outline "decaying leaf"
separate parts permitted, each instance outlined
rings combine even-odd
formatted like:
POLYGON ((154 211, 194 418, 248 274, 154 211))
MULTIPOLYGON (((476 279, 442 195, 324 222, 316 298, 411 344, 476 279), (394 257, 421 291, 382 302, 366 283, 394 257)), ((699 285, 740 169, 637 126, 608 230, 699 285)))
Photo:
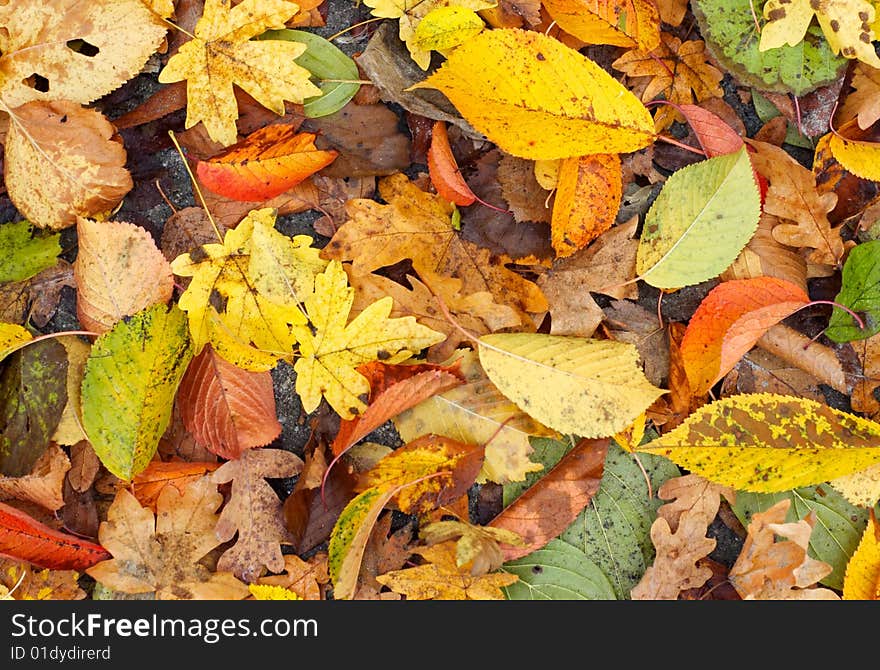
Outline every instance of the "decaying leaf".
POLYGON ((17 499, 31 502, 53 511, 57 510, 64 505, 62 489, 64 479, 71 466, 70 460, 64 451, 56 445, 51 445, 34 464, 32 471, 28 474, 17 477, 0 476, 0 500, 17 499))
POLYGON ((525 544, 523 538, 517 533, 505 528, 477 525, 463 521, 437 521, 419 529, 419 537, 429 546, 456 538, 456 562, 459 567, 470 566, 471 575, 480 575, 498 570, 506 560, 500 544, 519 547, 525 544))

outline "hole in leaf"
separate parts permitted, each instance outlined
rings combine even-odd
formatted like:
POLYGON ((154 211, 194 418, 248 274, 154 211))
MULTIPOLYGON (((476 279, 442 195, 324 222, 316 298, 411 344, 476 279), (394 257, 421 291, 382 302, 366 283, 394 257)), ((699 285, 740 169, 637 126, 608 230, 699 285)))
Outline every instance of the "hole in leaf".
POLYGON ((543 570, 542 566, 536 565, 531 568, 532 573, 535 574, 540 574, 544 571, 543 570))
POLYGON ((81 39, 74 39, 66 42, 67 47, 76 52, 88 57, 94 57, 101 51, 98 47, 81 39))
POLYGON ((49 91, 49 83, 48 79, 38 74, 34 73, 29 77, 23 80, 23 84, 41 92, 45 93, 49 91))

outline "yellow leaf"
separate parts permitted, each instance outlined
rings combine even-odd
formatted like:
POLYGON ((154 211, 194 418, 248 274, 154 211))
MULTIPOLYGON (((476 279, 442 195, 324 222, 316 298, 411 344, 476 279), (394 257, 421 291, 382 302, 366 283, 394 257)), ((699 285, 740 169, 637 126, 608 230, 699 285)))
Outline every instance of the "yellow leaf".
POLYGON ((409 600, 505 600, 501 587, 510 585, 518 580, 518 575, 501 572, 474 576, 467 570, 460 569, 457 563, 456 542, 450 541, 414 550, 429 562, 416 567, 392 571, 376 577, 378 582, 403 595, 409 600))
POLYGON ((843 587, 843 600, 880 600, 880 525, 872 514, 860 542, 847 564, 843 587))
POLYGON ((291 357, 296 340, 290 326, 306 324, 306 319, 300 307, 278 303, 259 292, 250 274, 255 244, 263 244, 272 248, 257 250, 258 256, 278 261, 274 268, 263 267, 256 277, 261 287, 277 298, 277 283, 284 276, 291 296, 311 292, 309 273, 315 272, 318 267, 308 253, 302 252, 302 242, 263 232, 254 237, 255 228, 273 225, 274 211, 269 209, 253 210, 235 229, 227 230, 222 244, 206 244, 191 252, 177 257, 170 266, 176 275, 192 277, 190 284, 180 297, 178 304, 188 317, 195 355, 209 342, 221 357, 237 366, 247 370, 264 371, 273 368, 280 358, 291 357), (291 262, 302 256, 305 264, 286 267, 281 258, 291 262))
POLYGON ((815 15, 829 45, 834 53, 859 60, 876 68, 880 68, 880 59, 876 54, 872 43, 875 38, 873 23, 875 19, 875 6, 868 0, 823 0, 819 3, 812 0, 769 0, 764 6, 764 17, 769 21, 762 27, 759 50, 764 51, 786 45, 795 46, 803 40, 814 15, 815 15))
POLYGON ((646 413, 642 413, 624 430, 615 434, 613 439, 620 447, 629 452, 634 452, 644 437, 646 421, 646 413))
POLYGON ((459 45, 480 33, 484 27, 483 21, 478 14, 471 9, 459 6, 443 6, 432 10, 419 23, 410 42, 415 48, 424 51, 443 51, 459 45))
POLYGON ((516 29, 494 29, 483 32, 454 50, 438 70, 410 88, 430 88, 442 91, 466 120, 507 153, 526 159, 553 159, 590 154, 632 152, 649 145, 654 139, 653 119, 638 99, 597 64, 564 44, 539 32, 516 29))
POLYGON ((611 436, 627 427, 665 391, 654 386, 648 381, 639 365, 639 354, 634 345, 622 342, 530 333, 487 334, 479 339, 479 356, 484 370, 500 391, 525 412, 543 424, 555 430, 588 438, 611 436))
POLYGON ((872 142, 849 140, 836 133, 832 133, 829 138, 828 145, 834 157, 846 170, 863 179, 874 181, 880 181, 880 144, 872 142))
POLYGON ((279 586, 252 583, 247 586, 249 590, 256 600, 303 600, 295 592, 289 589, 279 586))
POLYGON ((422 349, 443 340, 444 335, 417 323, 414 317, 388 318, 393 306, 392 297, 382 298, 365 309, 348 324, 348 319, 354 297, 354 290, 348 284, 348 279, 341 262, 331 261, 327 268, 315 281, 315 292, 304 302, 312 328, 298 324, 293 327, 300 345, 300 358, 295 362, 296 388, 306 412, 314 412, 323 396, 343 419, 351 419, 364 410, 370 388, 368 380, 354 369, 360 365, 377 359, 389 364, 400 363, 422 349))
POLYGON ((159 74, 159 81, 164 84, 187 80, 187 115, 185 127, 189 128, 202 121, 211 138, 227 147, 237 141, 236 121, 239 112, 233 90, 235 84, 251 95, 257 102, 279 115, 285 114, 285 100, 300 104, 306 98, 321 95, 321 90, 310 81, 310 72, 294 62, 306 49, 304 44, 283 40, 251 40, 268 29, 284 29, 286 21, 297 14, 299 6, 286 0, 246 0, 231 8, 228 0, 206 0, 203 14, 196 25, 193 39, 183 45, 159 74))
POLYGON ((632 48, 637 47, 649 51, 658 46, 660 39, 660 20, 657 7, 653 0, 606 0, 602 2, 593 2, 586 0, 543 0, 543 5, 552 19, 565 31, 575 37, 589 44, 605 44, 632 48))
POLYGON ((0 322, 0 362, 8 355, 12 353, 26 343, 34 338, 29 331, 20 325, 0 322))
POLYGON ((880 462, 880 424, 808 399, 765 393, 732 395, 697 409, 678 427, 637 450, 667 457, 681 467, 712 481, 741 490, 770 493, 819 483, 862 470, 880 462))
POLYGON ((837 490, 853 505, 865 507, 871 507, 880 500, 880 462, 859 471, 830 480, 829 483, 837 490))
POLYGON ((534 164, 534 173, 536 180, 543 189, 552 190, 556 187, 558 180, 558 174, 562 161, 559 159, 551 160, 537 160, 534 164))

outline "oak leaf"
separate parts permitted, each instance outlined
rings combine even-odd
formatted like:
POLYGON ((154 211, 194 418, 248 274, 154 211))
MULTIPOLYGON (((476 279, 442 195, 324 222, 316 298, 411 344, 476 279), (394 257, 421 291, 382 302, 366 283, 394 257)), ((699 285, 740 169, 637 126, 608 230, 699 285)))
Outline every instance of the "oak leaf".
POLYGON ((55 444, 51 444, 35 463, 30 473, 16 477, 0 476, 0 500, 17 499, 31 502, 53 511, 60 509, 64 504, 62 492, 64 479, 71 466, 70 460, 64 451, 55 444))
POLYGON ((133 180, 125 167, 127 155, 121 141, 114 140, 115 130, 110 122, 98 111, 81 107, 72 101, 32 102, 9 111, 10 123, 5 145, 4 177, 9 196, 18 209, 37 227, 58 230, 75 225, 77 216, 88 217, 107 216, 133 187, 133 180))
POLYGON ((854 90, 847 95, 839 112, 841 119, 857 118, 858 127, 863 130, 868 128, 880 119, 880 69, 859 62, 854 66, 851 84, 854 90))
POLYGON ((256 584, 280 587, 293 591, 303 600, 323 600, 325 587, 329 580, 327 561, 327 553, 319 552, 310 557, 307 561, 293 554, 287 554, 283 556, 284 566, 280 574, 263 576, 257 580, 256 584))
POLYGON ((252 583, 267 571, 278 573, 285 568, 280 544, 290 544, 292 539, 284 523, 281 501, 265 478, 290 478, 302 470, 303 461, 291 452, 279 449, 247 449, 237 459, 226 462, 210 476, 210 481, 219 484, 232 482, 231 494, 222 511, 215 527, 215 534, 220 542, 229 542, 237 535, 235 543, 220 556, 217 565, 219 571, 230 571, 244 582, 252 583))
POLYGON ((314 411, 323 396, 342 419, 350 419, 367 408, 364 400, 369 394, 369 381, 355 370, 357 366, 377 359, 390 364, 404 361, 422 349, 443 340, 444 335, 417 323, 414 317, 389 318, 394 301, 389 295, 369 306, 349 322, 349 316, 354 296, 341 262, 331 261, 326 270, 315 279, 315 292, 304 301, 311 327, 294 325, 299 343, 299 356, 294 366, 297 375, 296 388, 306 412, 314 411))
POLYGON ((782 244, 773 237, 773 229, 782 221, 775 216, 762 211, 757 230, 736 259, 719 277, 723 281, 735 279, 748 279, 762 276, 775 277, 792 283, 807 291, 807 262, 796 248, 782 244))
POLYGON ((218 519, 216 511, 224 499, 208 475, 188 484, 182 495, 173 487, 166 486, 159 495, 156 514, 146 508, 141 507, 133 495, 124 489, 118 491, 99 530, 99 538, 113 557, 97 564, 87 570, 88 574, 106 587, 129 594, 153 594, 157 600, 234 600, 246 598, 249 594, 248 587, 230 572, 222 571, 213 572, 200 562, 211 551, 221 543, 213 532, 218 519))
POLYGON ((320 89, 311 82, 309 71, 294 62, 306 50, 304 44, 283 40, 251 40, 268 29, 283 29, 286 22, 298 13, 299 5, 285 0, 245 0, 231 8, 229 0, 207 0, 201 17, 195 27, 193 39, 183 45, 159 74, 159 83, 171 83, 187 79, 187 115, 185 127, 189 128, 202 121, 212 139, 226 146, 234 144, 237 139, 236 120, 239 114, 232 85, 238 85, 259 103, 279 115, 285 114, 285 100, 301 104, 304 99, 322 94, 320 89))
POLYGON ((238 458, 247 448, 266 446, 281 434, 282 427, 277 418, 272 378, 268 371, 256 372, 244 370, 229 363, 215 353, 208 344, 190 363, 178 387, 177 401, 185 427, 193 434, 198 443, 219 456, 228 459, 238 458))
POLYGON ((74 266, 77 294, 77 317, 84 328, 100 333, 110 330, 114 323, 155 304, 166 304, 173 295, 173 278, 170 265, 157 247, 150 233, 142 227, 122 221, 95 221, 79 217, 77 223, 78 252, 74 266))
POLYGON ((497 572, 475 576, 457 564, 456 542, 449 541, 428 547, 415 549, 415 553, 419 554, 427 562, 423 565, 389 572, 376 578, 379 583, 403 595, 409 600, 506 600, 501 588, 517 581, 519 577, 509 573, 497 572))
POLYGON ((383 591, 383 586, 376 581, 376 577, 387 572, 403 568, 412 554, 413 522, 407 523, 391 533, 393 514, 387 514, 378 520, 371 533, 363 555, 354 600, 400 600, 400 595, 390 591, 383 591))
POLYGON ((792 501, 787 498, 780 501, 764 512, 754 513, 748 527, 748 534, 736 561, 729 572, 728 578, 744 600, 841 600, 835 592, 826 588, 814 588, 817 582, 832 572, 832 566, 807 556, 810 535, 816 522, 816 513, 813 509, 803 519, 793 522, 783 523, 792 501), (777 535, 788 538, 784 540, 777 539, 777 535))

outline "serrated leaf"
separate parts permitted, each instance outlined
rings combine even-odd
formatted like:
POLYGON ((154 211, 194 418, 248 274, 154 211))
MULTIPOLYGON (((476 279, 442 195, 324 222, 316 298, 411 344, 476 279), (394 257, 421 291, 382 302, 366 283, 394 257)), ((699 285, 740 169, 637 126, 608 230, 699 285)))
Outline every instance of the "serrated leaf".
POLYGON ((841 308, 834 307, 824 334, 833 341, 841 343, 850 341, 866 339, 880 332, 880 240, 869 240, 852 248, 842 269, 841 288, 834 301, 859 314, 865 324, 865 328, 861 328, 852 315, 841 308))
POLYGON ((411 88, 433 88, 443 92, 467 121, 507 153, 527 159, 551 159, 599 153, 623 153, 639 150, 653 141, 654 127, 650 115, 638 99, 595 63, 558 41, 539 32, 516 29, 494 29, 483 32, 454 50, 438 71, 411 88))
POLYGON ((871 517, 863 533, 862 537, 847 566, 843 586, 843 600, 880 600, 880 530, 876 518, 871 517))
POLYGON ((873 142, 850 140, 837 133, 832 133, 828 141, 828 146, 833 156, 846 170, 863 179, 874 181, 880 181, 880 168, 877 163, 880 159, 880 144, 873 142))
POLYGON ((419 22, 410 41, 415 48, 421 51, 444 51, 454 48, 480 33, 485 26, 479 15, 469 7, 454 6, 440 6, 433 9, 419 22))
POLYGON ((602 570, 581 551, 564 541, 554 539, 541 549, 521 558, 507 562, 501 567, 505 571, 517 575, 520 580, 503 589, 507 600, 616 600, 617 596, 608 578, 602 570))
POLYGON ((58 255, 61 253, 60 234, 33 236, 33 227, 27 220, 0 225, 0 247, 3 251, 3 255, 0 259, 0 283, 14 281, 23 281, 56 264, 58 255))
POLYGON ((585 0, 544 0, 542 4, 551 18, 567 33, 589 44, 605 44, 633 48, 637 47, 646 51, 654 49, 660 42, 660 19, 656 4, 650 0, 619 0, 598 3, 585 0))
POLYGON ((833 567, 833 571, 822 579, 821 583, 832 588, 840 589, 843 585, 846 566, 858 543, 867 522, 868 514, 866 509, 852 504, 832 487, 822 484, 767 494, 737 491, 735 502, 731 503, 731 508, 742 523, 747 526, 753 514, 767 510, 780 501, 786 499, 792 501, 785 520, 792 521, 805 517, 809 512, 815 512, 817 521, 809 540, 809 553, 812 557, 827 563, 833 567))
POLYGON ((665 391, 654 386, 648 381, 639 365, 639 353, 633 345, 621 342, 529 333, 500 333, 485 335, 478 340, 480 361, 486 373, 499 390, 525 412, 541 423, 557 431, 590 438, 610 436, 624 429, 665 391))
POLYGON ((121 321, 95 341, 86 364, 82 387, 82 414, 83 426, 96 453, 106 468, 120 479, 129 480, 144 469, 155 454, 159 441, 170 421, 174 398, 180 381, 193 354, 185 316, 174 304, 170 308, 160 304, 142 311, 125 321, 121 321))
POLYGON ((681 467, 712 481, 741 490, 768 493, 815 484, 858 471, 880 462, 880 424, 808 399, 765 393, 733 395, 708 404, 696 410, 677 428, 641 447, 639 451, 665 456, 681 467))
POLYGON ((747 151, 744 147, 735 153, 709 158, 681 169, 671 175, 647 213, 637 255, 637 272, 644 281, 652 286, 670 289, 696 284, 719 275, 733 262, 757 229, 761 209, 760 196, 747 151))

